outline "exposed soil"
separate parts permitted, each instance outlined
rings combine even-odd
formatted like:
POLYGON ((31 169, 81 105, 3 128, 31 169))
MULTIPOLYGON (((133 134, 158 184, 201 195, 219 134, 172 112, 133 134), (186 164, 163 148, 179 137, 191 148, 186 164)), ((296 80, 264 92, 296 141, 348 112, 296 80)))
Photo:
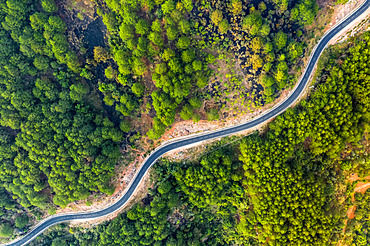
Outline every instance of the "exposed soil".
MULTIPOLYGON (((289 90, 284 90, 281 97, 276 100, 272 104, 266 105, 253 112, 248 113, 234 117, 227 118, 223 120, 215 121, 210 121, 202 120, 196 123, 190 120, 178 122, 173 125, 170 130, 169 130, 161 137, 160 141, 163 142, 179 137, 186 136, 191 134, 205 132, 239 124, 243 123, 255 117, 268 110, 285 99, 289 95, 289 90)), ((262 124, 265 125, 266 123, 262 124)))
MULTIPOLYGON (((267 110, 283 100, 290 93, 290 88, 283 91, 281 96, 271 104, 263 106, 257 110, 241 115, 226 117, 222 120, 218 121, 208 121, 202 120, 196 124, 191 121, 180 121, 181 119, 177 118, 177 123, 174 124, 172 128, 165 133, 160 140, 155 142, 154 147, 161 143, 178 137, 190 135, 190 134, 204 132, 242 123, 247 121, 267 110)), ((58 210, 57 213, 61 213, 75 211, 87 211, 98 210, 111 204, 122 195, 125 189, 144 159, 144 152, 137 151, 135 161, 123 168, 117 173, 120 173, 114 181, 118 185, 112 196, 101 196, 97 199, 87 199, 93 203, 92 206, 87 206, 85 201, 81 201, 70 204, 67 208, 58 210)), ((87 31, 90 27, 91 31, 86 32, 82 41, 86 40, 89 48, 97 45, 101 45, 102 40, 101 37, 105 37, 104 30, 102 36, 94 31, 100 28, 99 19, 91 18, 88 14, 85 20, 90 19, 90 21, 80 26, 85 26, 87 31), (96 36, 101 38, 95 40, 96 36)), ((139 189, 136 193, 134 198, 130 200, 129 204, 121 209, 125 209, 144 197, 150 184, 149 181, 149 175, 147 174, 139 189)), ((173 151, 165 156, 179 159, 188 158, 194 155, 197 151, 189 151, 184 154, 184 148, 173 151)), ((342 13, 347 13, 358 5, 350 4, 346 7, 339 6, 331 7, 329 3, 328 8, 334 8, 334 13, 340 17, 342 13), (345 8, 342 10, 339 8, 345 8)), ((87 225, 96 224, 109 218, 105 217, 100 219, 84 223, 83 225, 87 225)), ((193 150, 197 149, 199 154, 203 152, 206 147, 203 143, 199 143, 197 148, 193 148, 193 150)), ((328 2, 332 3, 333 1, 319 1, 319 4, 324 4, 328 2)), ((239 134, 241 135, 250 133, 252 129, 239 134)), ((109 216, 110 219, 114 218, 119 212, 109 216)), ((328 29, 334 23, 333 21, 324 29, 328 29)), ((354 207, 353 211, 349 211, 350 216, 354 216, 354 207)), ((77 32, 70 37, 81 37, 76 34, 77 32)), ((360 187, 360 192, 366 188, 360 187)), ((260 127, 252 130, 261 129, 261 125, 260 127)), ((75 224, 81 224, 77 222, 75 224)))
POLYGON ((370 176, 367 176, 363 178, 360 178, 357 173, 353 173, 350 175, 350 179, 349 177, 348 181, 353 182, 359 180, 370 180, 370 176))
MULTIPOLYGON (((365 193, 370 187, 370 182, 358 182, 355 187, 353 192, 351 196, 351 201, 354 202, 355 202, 355 195, 356 191, 358 193, 366 194, 365 193)), ((357 173, 352 173, 349 178, 348 181, 352 183, 353 182, 360 180, 370 180, 370 176, 367 176, 363 178, 360 178, 357 173)), ((351 219, 355 218, 355 215, 356 205, 354 205, 347 210, 347 218, 350 219, 351 219)))
MULTIPOLYGON (((370 24, 369 20, 370 14, 370 9, 369 9, 362 14, 358 19, 348 26, 335 36, 329 44, 330 45, 332 45, 338 42, 342 42, 358 33, 368 29, 368 28, 370 24)), ((350 1, 346 4, 340 6, 336 9, 335 9, 333 17, 331 22, 328 26, 328 28, 335 24, 342 19, 363 2, 365 1, 363 0, 356 1, 352 0, 354 1, 350 1)))
MULTIPOLYGON (((351 198, 352 203, 353 202, 355 201, 355 197, 354 195, 356 192, 364 194, 369 187, 370 189, 370 183, 366 183, 361 182, 357 183, 351 198)), ((356 204, 348 209, 346 214, 348 219, 353 219, 355 218, 356 204)), ((345 223, 346 225, 348 221, 346 219, 345 223)), ((345 231, 345 227, 344 230, 342 231, 345 231)))
POLYGON ((355 213, 356 207, 355 205, 351 207, 347 210, 347 215, 348 219, 354 219, 355 217, 355 213))
POLYGON ((355 192, 365 194, 366 191, 369 187, 370 189, 370 183, 358 182, 360 183, 357 183, 355 188, 354 191, 355 192))
MULTIPOLYGON (((116 217, 121 213, 128 210, 135 204, 142 200, 148 194, 148 190, 149 188, 153 188, 153 184, 150 180, 150 172, 148 172, 143 178, 142 182, 139 185, 133 196, 128 202, 127 204, 120 209, 111 214, 107 216, 96 219, 85 221, 84 222, 76 221, 71 222, 71 225, 74 226, 83 227, 87 228, 95 226, 105 221, 114 219, 116 217)), ((116 198, 119 198, 122 193, 123 195, 123 192, 119 195, 114 196, 114 195, 110 198, 111 202, 103 204, 102 205, 102 206, 98 208, 94 208, 94 210, 98 210, 104 207, 106 207, 112 204, 116 201, 116 198)), ((123 191, 125 190, 120 190, 123 191)))

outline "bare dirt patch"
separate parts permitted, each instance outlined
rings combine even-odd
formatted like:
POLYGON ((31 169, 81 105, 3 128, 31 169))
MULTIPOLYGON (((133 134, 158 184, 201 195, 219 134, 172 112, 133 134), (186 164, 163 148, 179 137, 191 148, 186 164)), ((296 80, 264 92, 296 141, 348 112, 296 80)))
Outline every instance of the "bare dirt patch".
MULTIPOLYGON (((241 112, 240 108, 242 107, 240 103, 236 106, 237 110, 229 113, 225 118, 224 110, 220 110, 222 116, 220 121, 207 121, 203 120, 197 123, 193 123, 192 121, 178 121, 162 136, 161 141, 166 141, 178 137, 185 136, 196 133, 213 130, 245 122, 259 115, 263 112, 277 104, 283 100, 289 95, 291 88, 283 90, 280 97, 276 99, 273 103, 248 111, 241 112)), ((315 22, 311 27, 307 27, 307 31, 313 31, 317 40, 328 30, 339 21, 349 14, 354 9, 361 4, 365 0, 359 1, 350 1, 346 4, 342 5, 335 5, 335 1, 329 0, 317 1, 321 9, 318 14, 315 22), (315 25, 321 26, 321 31, 315 30, 315 25)), ((356 32, 352 31, 351 35, 367 28, 370 23, 368 20, 370 10, 368 10, 357 21, 346 28, 343 32, 345 33, 352 28, 357 27, 360 29, 356 32)), ((226 74, 231 71, 224 65, 220 67, 222 71, 221 80, 226 78, 226 74)), ((301 99, 306 97, 310 92, 308 85, 306 89, 293 106, 295 106, 301 99)), ((329 43, 332 45, 340 41, 341 42, 345 40, 343 34, 339 34, 337 38, 329 43)), ((311 41, 308 49, 311 50, 316 43, 311 41)), ((303 61, 306 65, 309 57, 309 52, 303 61)), ((246 83, 246 78, 243 78, 243 84, 246 83)), ((245 84, 246 87, 249 84, 245 84)))
MULTIPOLYGON (((365 193, 370 187, 370 182, 357 182, 352 194, 351 195, 351 199, 352 203, 355 202, 355 193, 360 193, 365 194, 365 193)), ((370 176, 367 176, 363 178, 360 178, 357 173, 352 173, 348 179, 346 180, 349 182, 355 182, 361 180, 370 180, 370 176)), ((352 219, 355 218, 355 214, 356 206, 354 205, 347 210, 347 217, 348 219, 352 219)), ((344 222, 347 223, 347 221, 344 222)))
MULTIPOLYGON (((153 148, 164 142, 178 137, 187 136, 191 134, 215 130, 220 128, 243 123, 259 115, 269 109, 283 100, 288 96, 291 89, 289 88, 282 92, 281 96, 271 104, 259 108, 242 114, 229 114, 220 121, 208 121, 202 120, 197 123, 193 123, 192 121, 183 121, 179 118, 176 119, 177 123, 174 124, 173 127, 166 132, 159 141, 155 141, 153 148)), ((124 193, 125 189, 144 160, 144 150, 148 151, 150 148, 139 148, 143 151, 133 151, 136 156, 134 161, 126 167, 121 168, 118 173, 113 182, 117 184, 117 188, 112 196, 100 196, 97 198, 89 198, 88 201, 94 204, 91 206, 87 206, 85 201, 78 201, 67 206, 67 208, 58 210, 57 213, 84 211, 91 211, 98 210, 111 204, 112 204, 124 193)), ((121 210, 107 217, 84 223, 85 226, 99 223, 107 219, 107 218, 112 219, 124 209, 129 207, 136 202, 144 197, 150 184, 149 179, 149 175, 147 174, 139 189, 136 193, 134 198, 121 210)), ((196 145, 198 147, 191 146, 193 149, 184 154, 184 150, 190 147, 179 149, 167 154, 167 157, 180 159, 192 157, 203 153, 207 143, 218 140, 216 140, 200 143, 196 145)), ((339 15, 343 13, 348 13, 350 7, 344 8, 344 10, 337 10, 342 6, 327 6, 328 9, 334 8, 334 13, 339 15)), ((239 133, 241 136, 249 133, 254 130, 263 128, 260 125, 259 127, 239 133)), ((146 144, 142 146, 147 146, 147 139, 143 138, 139 141, 146 144)), ((334 23, 332 21, 323 31, 327 30, 334 23)), ((354 216, 354 209, 352 210, 349 216, 354 216)), ((150 120, 148 116, 147 122, 144 124, 148 125, 150 120)), ((307 63, 308 57, 305 58, 305 63, 307 63)), ((354 8, 358 5, 355 5, 350 8, 354 8)), ((146 111, 143 107, 141 111, 146 111)), ((135 122, 135 125, 141 123, 135 122)), ((239 108, 236 112, 240 112, 239 108)), ((77 221, 76 224, 81 225, 77 221)))
MULTIPOLYGON (((140 201, 147 195, 149 187, 153 189, 153 184, 150 180, 150 172, 148 172, 143 178, 142 182, 139 185, 133 196, 128 202, 125 206, 121 207, 120 209, 109 215, 96 219, 86 221, 82 222, 78 221, 72 221, 70 224, 73 226, 77 226, 81 227, 88 228, 95 226, 105 221, 114 219, 116 217, 121 213, 130 209, 132 206, 140 201)), ((112 196, 112 201, 114 201, 114 199, 112 196)), ((104 206, 106 207, 109 205, 107 204, 104 206)))
POLYGON ((357 183, 355 188, 354 191, 355 192, 365 194, 366 191, 369 187, 370 189, 370 183, 358 182, 360 183, 357 183))
POLYGON ((370 176, 367 176, 363 178, 360 178, 357 173, 353 173, 350 175, 350 179, 349 177, 348 181, 353 182, 359 180, 370 180, 370 176))
POLYGON ((354 219, 355 217, 355 213, 356 207, 355 205, 351 207, 347 210, 347 215, 348 219, 354 219))
MULTIPOLYGON (((367 30, 368 27, 370 23, 369 21, 370 13, 370 9, 369 9, 363 13, 358 19, 349 25, 345 28, 339 33, 330 41, 329 45, 332 45, 338 42, 342 42, 358 33, 367 30)), ((340 21, 352 11, 364 2, 364 0, 359 0, 361 1, 350 1, 347 3, 338 7, 334 12, 331 22, 328 27, 328 28, 340 21)))
MULTIPOLYGON (((290 91, 286 89, 279 98, 272 104, 266 105, 253 112, 246 113, 246 114, 228 118, 223 120, 215 121, 210 121, 202 120, 196 123, 190 120, 188 121, 183 121, 175 123, 160 139, 160 142, 163 142, 179 137, 187 136, 191 134, 198 133, 206 132, 226 127, 235 126, 235 125, 244 123, 258 116, 262 113, 272 108, 272 107, 286 99, 290 91)), ((267 124, 265 121, 261 126, 267 124)))

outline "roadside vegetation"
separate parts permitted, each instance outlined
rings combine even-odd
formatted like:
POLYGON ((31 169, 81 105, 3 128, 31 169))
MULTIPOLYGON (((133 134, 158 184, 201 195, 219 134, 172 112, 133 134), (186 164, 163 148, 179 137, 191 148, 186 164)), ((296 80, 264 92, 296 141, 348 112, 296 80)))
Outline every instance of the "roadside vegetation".
MULTIPOLYGON (((279 245, 336 245, 340 242, 346 242, 346 245, 366 245, 370 242, 367 234, 368 202, 369 190, 361 193, 354 191, 354 184, 347 182, 348 176, 355 171, 361 179, 369 175, 369 154, 370 106, 369 64, 370 33, 368 32, 356 39, 343 56, 334 56, 330 59, 335 65, 330 64, 320 72, 324 74, 316 82, 315 89, 308 98, 275 119, 263 133, 256 133, 232 145, 223 146, 224 142, 219 143, 205 155, 194 161, 176 163, 163 160, 156 165, 153 174, 158 183, 143 200, 116 218, 97 227, 88 230, 76 228, 73 235, 64 231, 60 237, 51 239, 75 245, 262 245, 268 244, 279 245), (347 209, 354 204, 357 208, 354 219, 347 219, 347 209), (352 194, 356 200, 351 200, 352 194)), ((40 237, 33 245, 50 240, 50 233, 40 237)))
POLYGON ((102 6, 98 10, 109 32, 110 53, 117 65, 105 68, 105 75, 109 80, 102 82, 99 88, 104 95, 104 100, 107 105, 112 106, 128 120, 140 124, 141 118, 155 110, 155 115, 150 123, 152 127, 146 133, 149 138, 157 140, 176 119, 199 121, 201 119, 215 120, 220 119, 219 109, 238 112, 250 111, 274 100, 287 85, 295 80, 298 66, 294 66, 303 55, 306 45, 303 41, 305 26, 311 24, 318 8, 314 1, 304 1, 289 5, 285 2, 275 1, 258 1, 248 2, 240 0, 226 1, 196 1, 186 0, 176 1, 172 0, 162 1, 123 1, 111 0, 106 2, 107 7, 102 6), (225 61, 227 68, 221 66, 225 61))
MULTIPOLYGON (((112 0, 89 2, 73 0, 63 2, 51 0, 7 0, 0 4, 0 243, 6 242, 27 231, 39 220, 76 201, 113 193, 117 182, 115 172, 134 160, 139 153, 149 153, 162 135, 174 122, 182 120, 223 120, 229 116, 249 113, 273 101, 295 82, 312 41, 307 28, 313 23, 318 7, 313 0, 289 2, 277 0, 252 1, 236 0, 225 1, 157 0, 112 0), (84 43, 77 35, 84 30, 73 27, 75 22, 89 26, 100 24, 99 37, 92 35, 96 43, 84 43), (105 32, 108 42, 104 44, 105 32)), ((157 166, 153 177, 160 183, 144 200, 114 220, 91 230, 71 229, 64 224, 30 244, 43 245, 194 245, 256 244, 266 241, 286 244, 296 240, 296 234, 289 234, 286 228, 299 228, 303 233, 302 243, 313 243, 312 226, 301 225, 301 220, 310 221, 319 227, 317 234, 322 241, 337 234, 329 233, 341 221, 336 214, 330 217, 326 209, 336 213, 342 207, 327 201, 334 198, 335 159, 347 142, 356 143, 362 136, 368 120, 368 92, 366 47, 361 46, 369 37, 365 35, 349 53, 347 60, 339 61, 330 60, 331 67, 322 68, 328 78, 318 82, 318 88, 308 101, 287 112, 272 123, 268 132, 261 136, 253 135, 239 145, 220 148, 187 164, 164 161, 157 166), (260 200, 263 196, 269 201, 280 195, 285 203, 290 195, 276 193, 271 187, 291 188, 297 185, 299 207, 292 206, 286 215, 281 208, 291 206, 287 203, 265 204, 260 200), (310 192, 320 201, 317 205, 303 196, 310 192), (305 210, 316 206, 320 212, 314 216, 305 210), (323 189, 312 193, 318 182, 323 189), (276 166, 283 167, 277 174, 276 166)), ((347 230, 356 235, 345 240, 364 240, 361 230, 349 222, 347 230)))
POLYGON ((0 40, 1 44, 0 61, 0 125, 0 183, 1 205, 0 236, 6 238, 19 233, 29 222, 41 218, 38 208, 44 211, 48 209, 50 214, 55 211, 54 205, 64 206, 73 201, 86 198, 93 192, 113 193, 110 179, 114 173, 114 168, 120 156, 119 143, 123 138, 124 133, 107 116, 101 106, 95 105, 94 101, 97 96, 86 80, 89 74, 83 66, 83 61, 71 50, 65 34, 66 26, 61 18, 56 15, 58 8, 53 0, 41 1, 12 1, 2 2, 0 9, 0 40), (29 212, 30 219, 25 216, 29 212))

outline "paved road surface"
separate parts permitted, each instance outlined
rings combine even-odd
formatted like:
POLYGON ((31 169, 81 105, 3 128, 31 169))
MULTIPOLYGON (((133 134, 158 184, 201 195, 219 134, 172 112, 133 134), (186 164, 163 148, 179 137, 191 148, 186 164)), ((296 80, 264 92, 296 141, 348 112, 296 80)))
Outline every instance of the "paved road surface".
POLYGON ((354 12, 343 21, 326 33, 314 50, 312 54, 303 76, 294 90, 285 101, 276 106, 271 110, 252 120, 246 123, 204 134, 176 141, 159 148, 152 153, 143 165, 136 175, 125 195, 114 204, 106 208, 99 211, 87 213, 84 212, 71 214, 57 215, 52 216, 41 222, 31 231, 22 238, 4 245, 15 246, 25 245, 35 238, 50 226, 60 223, 73 220, 85 220, 97 218, 111 214, 120 209, 129 200, 145 174, 156 161, 160 157, 167 152, 178 148, 203 141, 221 137, 229 135, 258 126, 258 125, 275 117, 283 112, 295 102, 304 90, 307 84, 320 55, 330 40, 346 26, 356 19, 370 7, 370 0, 366 0, 363 5, 354 12))

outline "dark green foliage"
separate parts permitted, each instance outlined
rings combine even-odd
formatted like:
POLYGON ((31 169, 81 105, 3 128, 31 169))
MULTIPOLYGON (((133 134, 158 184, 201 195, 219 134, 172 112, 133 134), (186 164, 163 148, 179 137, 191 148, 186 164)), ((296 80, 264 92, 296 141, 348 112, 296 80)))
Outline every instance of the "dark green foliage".
POLYGON ((182 119, 187 120, 191 119, 193 115, 193 108, 190 104, 186 104, 185 106, 184 104, 182 111, 181 110, 180 115, 182 119))
POLYGON ((268 239, 271 243, 283 245, 322 245, 338 235, 335 229, 339 222, 339 210, 335 204, 333 177, 333 161, 329 158, 336 158, 347 142, 354 143, 358 142, 363 135, 364 128, 370 120, 367 113, 370 108, 369 99, 370 90, 369 81, 363 79, 368 72, 369 61, 366 55, 369 51, 369 32, 362 39, 358 40, 356 45, 349 50, 349 57, 339 66, 332 68, 330 74, 325 83, 320 84, 308 101, 303 101, 299 107, 288 110, 269 125, 269 130, 264 139, 256 135, 247 139, 241 146, 241 159, 244 163, 244 167, 246 177, 245 184, 251 197, 257 221, 265 222, 259 230, 259 239, 261 243, 268 239), (303 143, 308 140, 309 152, 304 153, 303 143))
MULTIPOLYGON (((189 197, 189 201, 198 207, 202 208, 213 205, 224 205, 226 201, 234 205, 238 205, 238 200, 244 195, 239 183, 233 181, 232 176, 237 168, 240 166, 240 162, 233 162, 231 158, 232 154, 221 151, 216 151, 211 154, 201 159, 198 165, 193 165, 186 169, 181 169, 174 174, 183 192, 189 197)), ((237 182, 240 178, 236 178, 237 182)))
POLYGON ((16 218, 15 221, 15 226, 22 229, 23 228, 29 223, 29 217, 27 215, 23 214, 22 214, 16 218))
POLYGON ((11 236, 12 234, 14 229, 12 227, 9 223, 5 222, 4 222, 0 224, 0 237, 7 238, 11 236))
MULTIPOLYGON (((97 227, 87 230, 77 228, 73 234, 67 233, 65 229, 61 228, 39 237, 30 245, 50 245, 51 242, 62 242, 66 245, 89 245, 100 246, 107 245, 111 246, 120 245, 179 245, 183 246, 200 245, 212 245, 219 246, 228 245, 228 239, 222 231, 235 226, 234 214, 229 211, 230 203, 217 213, 215 213, 206 208, 201 208, 195 207, 189 201, 174 177, 169 175, 174 170, 180 168, 178 163, 172 163, 165 161, 156 164, 155 171, 160 182, 156 190, 150 190, 150 195, 146 196, 143 200, 116 218, 97 227)), ((238 200, 232 194, 237 191, 229 182, 227 189, 223 197, 231 201, 238 200)), ((224 152, 221 157, 218 152, 217 154, 202 158, 209 161, 222 159, 226 160, 229 157, 224 152)), ((209 165, 215 167, 216 163, 209 163, 209 165)), ((237 163, 233 163, 233 167, 237 163)))
MULTIPOLYGON (((108 1, 107 5, 112 13, 103 19, 111 33, 111 48, 114 59, 117 63, 119 74, 117 74, 118 81, 123 87, 115 87, 128 95, 134 95, 141 98, 145 89, 140 83, 136 82, 131 85, 121 81, 122 76, 132 76, 137 80, 152 78, 157 90, 150 94, 157 117, 153 119, 153 128, 147 133, 150 138, 158 138, 163 134, 167 126, 171 125, 175 118, 178 107, 189 94, 192 89, 197 89, 196 85, 204 87, 208 82, 210 71, 205 63, 205 53, 200 50, 196 43, 192 43, 193 27, 192 21, 187 18, 189 10, 193 9, 192 1, 186 0, 179 2, 171 0, 163 1, 159 0, 154 2, 148 1, 141 1, 142 6, 150 10, 144 13, 137 7, 139 3, 128 2, 108 1), (111 16, 121 16, 114 30, 111 16)), ((113 88, 109 88, 98 87, 105 95, 104 101, 107 105, 114 106, 118 94, 113 88)), ((124 102, 131 100, 120 100, 124 105, 116 105, 116 110, 127 116, 140 107, 139 103, 144 101, 136 101, 135 107, 131 107, 124 102)), ((188 119, 192 118, 188 109, 186 116, 183 110, 182 116, 188 119)), ((106 70, 107 77, 113 79, 112 73, 106 70)), ((227 29, 226 22, 223 29, 227 29)))
MULTIPOLYGON (((80 62, 75 53, 70 51, 65 32, 67 27, 61 18, 53 14, 57 9, 54 1, 41 1, 41 5, 46 12, 38 12, 38 2, 13 1, 3 5, 0 11, 0 20, 3 24, 0 28, 1 37, 2 49, 0 56, 0 99, 1 103, 0 116, 0 187, 4 187, 7 192, 0 191, 0 195, 8 198, 0 205, 6 219, 12 216, 10 210, 20 212, 20 207, 10 198, 13 197, 22 206, 31 209, 35 206, 45 210, 53 200, 56 205, 64 206, 70 202, 88 197, 91 191, 110 193, 112 189, 108 184, 120 154, 117 142, 121 141, 123 137, 122 132, 104 116, 104 111, 93 107, 90 100, 92 92, 90 86, 79 74, 85 74, 88 79, 87 71, 80 68, 80 62)), ((16 215, 12 217, 17 227, 27 226, 27 218, 23 215, 16 215)))
POLYGON ((57 12, 58 10, 58 9, 54 1, 55 0, 41 0, 41 4, 43 9, 45 10, 43 11, 50 12, 57 12))
POLYGON ((218 109, 216 108, 211 108, 207 113, 207 120, 210 121, 214 120, 218 120, 220 116, 219 113, 218 109))
MULTIPOLYGON (((272 245, 325 245, 329 242, 336 243, 337 236, 343 232, 340 226, 340 210, 335 193, 338 167, 333 165, 346 143, 358 143, 369 124, 370 95, 369 74, 369 33, 350 49, 348 58, 341 65, 332 68, 325 82, 318 85, 307 101, 303 101, 296 108, 290 109, 270 123, 269 128, 263 135, 254 134, 246 138, 240 146, 240 153, 232 147, 213 148, 210 153, 191 163, 170 163, 166 161, 157 163, 155 173, 159 183, 157 190, 151 190, 149 195, 129 210, 113 220, 92 230, 76 232, 73 236, 65 233, 51 237, 56 242, 62 242, 66 245, 259 245, 268 242, 272 245), (241 171, 241 163, 235 160, 235 155, 239 155, 244 167, 241 171)), ((358 212, 357 220, 349 223, 349 227, 354 236, 352 242, 361 245, 366 245, 368 228, 364 222, 368 216, 368 192, 364 196, 360 194, 355 195, 358 212)), ((164 122, 170 123, 175 100, 165 93, 156 90, 153 94, 153 107, 160 112, 154 120, 155 126, 150 134, 156 135, 165 128, 164 122)), ((273 88, 276 80, 268 75, 262 75, 261 80, 266 88, 273 88)), ((200 107, 201 101, 194 96, 183 108, 200 107)), ((286 72, 286 62, 281 58, 277 67, 286 72)), ((113 124, 107 119, 99 119, 106 128, 113 124)), ((103 85, 102 89, 113 91, 108 85, 103 85)), ((221 140, 218 146, 223 146, 225 142, 221 140)), ((161 80, 162 75, 158 74, 157 79, 161 80)))

